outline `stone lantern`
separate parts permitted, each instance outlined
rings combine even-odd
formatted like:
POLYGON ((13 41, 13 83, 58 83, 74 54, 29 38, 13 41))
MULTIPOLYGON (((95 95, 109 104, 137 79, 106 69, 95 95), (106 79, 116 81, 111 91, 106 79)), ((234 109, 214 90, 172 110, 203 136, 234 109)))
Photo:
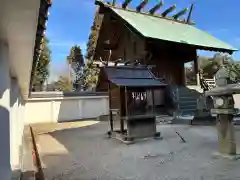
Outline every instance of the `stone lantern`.
POLYGON ((219 147, 219 153, 222 155, 235 158, 237 153, 236 150, 236 143, 234 130, 233 119, 234 115, 237 113, 237 109, 234 108, 234 101, 233 94, 240 94, 240 84, 228 84, 229 80, 227 76, 226 75, 226 70, 223 66, 216 74, 216 83, 217 87, 210 90, 205 93, 206 96, 210 96, 213 98, 214 106, 211 110, 211 114, 216 114, 216 124, 218 133, 219 147))

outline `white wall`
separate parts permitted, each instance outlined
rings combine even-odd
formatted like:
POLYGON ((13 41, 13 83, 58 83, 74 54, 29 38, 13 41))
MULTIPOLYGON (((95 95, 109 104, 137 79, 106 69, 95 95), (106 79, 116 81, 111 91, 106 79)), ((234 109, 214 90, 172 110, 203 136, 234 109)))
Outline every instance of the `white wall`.
POLYGON ((109 110, 108 107, 108 96, 74 96, 72 97, 64 97, 42 98, 32 98, 28 100, 26 104, 25 115, 25 124, 39 123, 54 122, 59 122, 84 119, 92 118, 96 118, 101 115, 107 115, 109 110))
POLYGON ((24 106, 25 108, 24 102, 22 98, 20 88, 17 79, 12 78, 11 80, 10 95, 10 135, 11 142, 10 140, 11 153, 10 160, 12 168, 13 169, 20 169, 20 154, 22 146, 22 139, 24 124, 24 106))
POLYGON ((24 124, 24 102, 22 98, 20 88, 17 79, 11 78, 10 65, 8 59, 9 52, 8 49, 8 45, 0 41, 0 119, 1 123, 0 130, 0 180, 7 180, 11 178, 12 174, 16 171, 20 169, 20 151, 22 143, 22 139, 24 124))
POLYGON ((6 180, 10 179, 11 175, 10 154, 10 77, 9 64, 8 57, 9 55, 8 50, 8 46, 5 42, 1 41, 0 42, 0 119, 1 123, 0 130, 0 175, 1 179, 6 180))

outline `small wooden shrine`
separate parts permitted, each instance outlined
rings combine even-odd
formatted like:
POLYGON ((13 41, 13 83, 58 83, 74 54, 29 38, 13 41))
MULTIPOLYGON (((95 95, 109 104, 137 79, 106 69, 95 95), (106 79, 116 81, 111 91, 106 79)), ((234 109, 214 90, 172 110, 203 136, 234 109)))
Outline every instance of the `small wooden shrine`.
POLYGON ((109 95, 109 116, 110 130, 108 133, 109 136, 119 139, 125 142, 132 142, 136 138, 155 137, 159 137, 161 134, 156 132, 156 126, 154 108, 155 108, 154 101, 154 95, 153 90, 158 89, 165 88, 166 84, 162 81, 154 76, 149 67, 140 65, 136 65, 134 66, 131 65, 127 66, 106 66, 101 68, 99 76, 99 83, 97 86, 97 91, 108 91, 109 95))

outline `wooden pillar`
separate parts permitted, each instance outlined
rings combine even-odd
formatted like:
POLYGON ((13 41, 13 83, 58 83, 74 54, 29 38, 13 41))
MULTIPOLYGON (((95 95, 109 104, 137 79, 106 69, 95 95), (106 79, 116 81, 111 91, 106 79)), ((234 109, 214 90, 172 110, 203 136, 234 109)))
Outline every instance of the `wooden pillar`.
POLYGON ((109 116, 110 126, 110 130, 113 131, 113 116, 111 108, 112 108, 112 105, 111 100, 112 102, 111 93, 111 89, 110 84, 108 84, 108 88, 109 102, 109 116))
POLYGON ((152 114, 155 115, 155 89, 151 89, 151 93, 152 103, 152 114))
POLYGON ((199 71, 200 70, 198 60, 198 56, 196 56, 196 58, 194 60, 194 71, 196 75, 196 85, 199 86, 200 86, 200 82, 199 71))
POLYGON ((186 85, 186 76, 185 67, 185 63, 182 61, 180 65, 179 65, 181 69, 180 70, 180 76, 181 74, 180 78, 181 78, 179 83, 181 84, 179 85, 186 85))
MULTIPOLYGON (((128 104, 128 97, 127 88, 126 85, 124 90, 125 100, 125 117, 129 116, 128 115, 128 107, 127 102, 128 104)), ((121 122, 120 127, 121 132, 124 133, 124 122, 123 118, 121 118, 121 122)))
POLYGON ((183 62, 183 66, 182 77, 182 84, 185 85, 187 84, 186 79, 186 75, 185 66, 183 62))

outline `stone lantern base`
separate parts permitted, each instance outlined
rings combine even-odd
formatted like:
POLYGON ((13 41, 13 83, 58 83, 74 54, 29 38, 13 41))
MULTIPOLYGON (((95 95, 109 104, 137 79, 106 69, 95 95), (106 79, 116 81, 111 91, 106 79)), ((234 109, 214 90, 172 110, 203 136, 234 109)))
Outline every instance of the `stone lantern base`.
POLYGON ((219 152, 215 154, 215 155, 228 158, 231 159, 238 159, 240 158, 239 154, 237 154, 236 142, 235 137, 233 119, 233 115, 229 114, 219 114, 221 115, 217 115, 217 120, 216 124, 217 128, 219 145, 219 152))

